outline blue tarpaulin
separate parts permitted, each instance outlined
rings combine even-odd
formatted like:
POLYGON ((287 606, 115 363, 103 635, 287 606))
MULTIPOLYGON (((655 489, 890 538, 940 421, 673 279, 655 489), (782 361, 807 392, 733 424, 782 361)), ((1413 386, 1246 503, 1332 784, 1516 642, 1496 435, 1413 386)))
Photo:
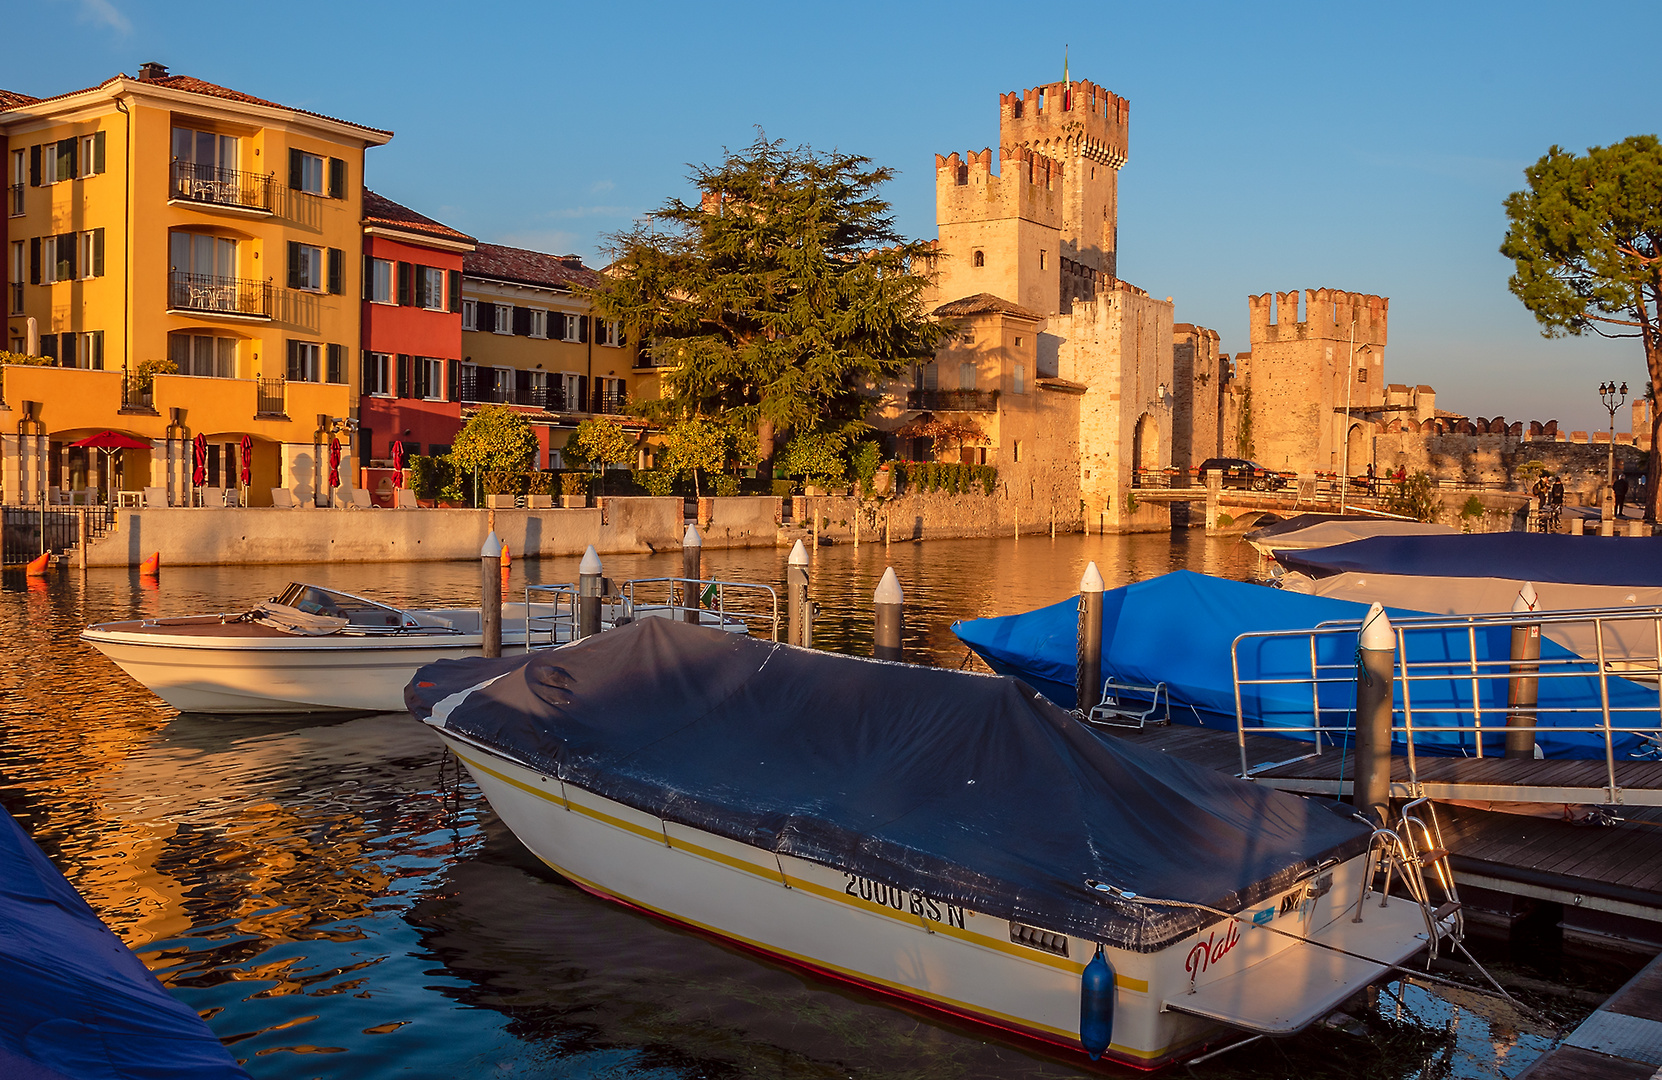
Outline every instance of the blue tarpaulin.
POLYGON ((248 1080, 248 1076, 192 1009, 170 996, 140 960, 113 934, 8 814, 0 810, 0 1077, 18 1080, 248 1080))
POLYGON ((1566 535, 1520 532, 1469 535, 1380 536, 1318 549, 1277 552, 1276 559, 1287 567, 1317 578, 1344 572, 1452 577, 1494 577, 1526 581, 1619 586, 1662 586, 1662 538, 1577 537, 1566 535))
MULTIPOLYGON (((1310 630, 1325 622, 1361 621, 1366 605, 1179 571, 1104 593, 1102 676, 1121 683, 1167 687, 1173 721, 1234 730, 1236 711, 1231 645, 1244 632, 1310 630)), ((952 631, 999 673, 1019 677, 1065 708, 1076 704, 1077 599, 1017 615, 957 622, 952 631)), ((1472 723, 1472 636, 1462 629, 1405 629, 1405 647, 1417 675, 1450 676, 1412 684, 1412 701, 1418 751, 1458 755, 1475 753, 1474 733, 1446 729, 1472 723)), ((1242 679, 1291 679, 1294 684, 1242 686, 1242 710, 1249 726, 1265 729, 1313 726, 1310 643, 1307 635, 1246 640, 1237 651, 1242 679)), ((1603 758, 1605 741, 1599 732, 1548 732, 1546 726, 1594 726, 1603 722, 1598 681, 1592 674, 1540 679, 1537 743, 1547 757, 1603 758), (1546 713, 1547 708, 1575 707, 1575 713, 1546 713)), ((1355 634, 1318 635, 1316 662, 1333 681, 1319 688, 1325 724, 1344 725, 1354 704, 1355 634)), ((1614 727, 1655 727, 1658 690, 1612 676, 1609 681, 1614 727)), ((1477 695, 1485 719, 1484 753, 1503 753, 1507 679, 1480 681, 1477 695)), ((1477 630, 1475 637, 1478 664, 1509 658, 1510 627, 1501 625, 1477 630)), ((1627 732, 1614 738, 1618 758, 1649 758, 1655 743, 1627 732)), ((1540 654, 1549 661, 1575 655, 1545 639, 1540 654)), ((1120 697, 1145 701, 1148 695, 1131 692, 1120 697)), ((1391 611, 1398 619, 1422 613, 1391 611)), ((1597 670, 1590 661, 1581 670, 1597 670)))

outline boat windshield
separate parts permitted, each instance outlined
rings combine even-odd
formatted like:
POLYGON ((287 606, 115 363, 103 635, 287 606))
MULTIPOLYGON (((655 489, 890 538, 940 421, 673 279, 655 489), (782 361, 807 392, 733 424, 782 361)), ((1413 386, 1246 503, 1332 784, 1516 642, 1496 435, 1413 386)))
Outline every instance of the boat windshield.
POLYGON ((302 583, 291 583, 285 591, 276 598, 274 602, 292 607, 306 613, 346 619, 349 627, 372 628, 396 628, 414 624, 402 611, 352 595, 302 583))

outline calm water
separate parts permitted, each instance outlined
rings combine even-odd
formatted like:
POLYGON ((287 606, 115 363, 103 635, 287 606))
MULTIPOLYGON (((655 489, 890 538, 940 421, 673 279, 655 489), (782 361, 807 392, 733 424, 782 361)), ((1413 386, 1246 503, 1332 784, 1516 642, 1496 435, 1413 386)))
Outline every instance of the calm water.
MULTIPOLYGON (((255 1077, 1064 1077, 1085 1075, 1073 1065, 847 992, 599 901, 564 883, 528 856, 468 781, 443 765, 436 740, 405 714, 334 720, 209 719, 176 714, 76 638, 87 623, 247 608, 296 577, 401 603, 477 602, 477 568, 469 564, 165 570, 159 585, 120 571, 26 583, 8 576, 0 596, 0 801, 172 992, 198 1010, 255 1077)), ((952 619, 1023 611, 1071 595, 1088 560, 1096 559, 1111 587, 1183 567, 1229 577, 1251 577, 1256 557, 1244 543, 1163 536, 1084 537, 821 548, 814 568, 821 643, 850 650, 869 648, 871 595, 885 565, 894 565, 907 594, 907 646, 913 658, 957 667, 965 654, 947 628, 952 619)), ((1356 1026, 1248 1048, 1196 1069, 1202 1076, 1513 1076, 1546 1046, 1546 1031, 1483 999, 1399 984, 1356 1026)), ((736 580, 782 582, 783 551, 708 552, 705 573, 736 580)), ((617 580, 679 573, 679 555, 607 558, 606 573, 617 580)), ((512 583, 572 580, 576 559, 515 565, 512 583)))

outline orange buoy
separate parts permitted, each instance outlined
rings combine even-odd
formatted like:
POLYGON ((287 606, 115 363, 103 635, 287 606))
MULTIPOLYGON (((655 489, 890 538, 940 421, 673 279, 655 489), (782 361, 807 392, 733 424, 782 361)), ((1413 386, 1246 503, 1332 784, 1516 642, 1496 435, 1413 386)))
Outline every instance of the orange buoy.
POLYGON ((139 569, 140 576, 156 576, 159 571, 159 551, 154 553, 140 564, 139 569))
POLYGON ((511 564, 511 555, 509 545, 503 541, 500 557, 500 563, 503 568, 508 568, 511 564))
POLYGON ((26 572, 29 577, 44 577, 48 571, 51 558, 50 553, 42 553, 41 555, 27 564, 26 572))

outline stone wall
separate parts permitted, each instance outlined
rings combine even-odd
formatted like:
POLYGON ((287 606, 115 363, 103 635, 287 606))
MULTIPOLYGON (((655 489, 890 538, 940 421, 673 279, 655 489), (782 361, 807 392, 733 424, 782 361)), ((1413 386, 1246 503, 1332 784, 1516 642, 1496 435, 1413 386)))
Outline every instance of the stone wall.
POLYGON ((698 505, 698 523, 706 547, 738 547, 775 546, 782 519, 782 498, 761 496, 701 498, 698 505))
MULTIPOLYGON (((1567 504, 1588 506, 1600 504, 1605 489, 1610 450, 1610 443, 1594 444, 1530 439, 1513 434, 1446 434, 1398 431, 1372 434, 1373 457, 1381 474, 1394 473, 1399 467, 1411 474, 1421 470, 1440 480, 1479 484, 1499 484, 1521 492, 1533 482, 1519 479, 1518 469, 1536 461, 1565 483, 1567 504)), ((1645 454, 1634 446, 1619 444, 1615 447, 1616 472, 1638 473, 1645 454)))
POLYGON ((882 543, 886 532, 892 542, 946 539, 1006 537, 1015 535, 1019 524, 1020 535, 1049 534, 1053 521, 1056 533, 1077 533, 1085 527, 1077 501, 1028 516, 1023 508, 1031 505, 1006 496, 1001 489, 990 496, 982 494, 913 493, 886 500, 861 499, 851 496, 796 497, 793 527, 811 530, 811 522, 817 513, 821 522, 821 534, 839 543, 852 543, 858 522, 861 543, 882 543))

